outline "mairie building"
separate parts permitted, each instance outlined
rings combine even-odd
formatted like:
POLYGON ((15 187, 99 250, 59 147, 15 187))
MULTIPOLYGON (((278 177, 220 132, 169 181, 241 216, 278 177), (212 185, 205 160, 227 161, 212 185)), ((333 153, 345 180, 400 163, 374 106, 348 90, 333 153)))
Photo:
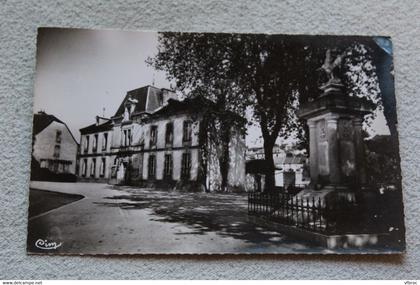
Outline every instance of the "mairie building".
MULTIPOLYGON (((220 189, 221 173, 219 164, 221 152, 218 145, 210 141, 205 126, 203 104, 210 102, 198 97, 179 100, 173 91, 152 86, 145 86, 128 92, 112 118, 96 117, 96 122, 80 130, 81 138, 78 158, 80 166, 78 176, 80 181, 99 182, 124 185, 135 185, 141 187, 198 191, 216 191, 220 189)), ((245 180, 245 136, 237 129, 231 126, 229 146, 229 164, 227 178, 228 190, 244 190, 245 180)))

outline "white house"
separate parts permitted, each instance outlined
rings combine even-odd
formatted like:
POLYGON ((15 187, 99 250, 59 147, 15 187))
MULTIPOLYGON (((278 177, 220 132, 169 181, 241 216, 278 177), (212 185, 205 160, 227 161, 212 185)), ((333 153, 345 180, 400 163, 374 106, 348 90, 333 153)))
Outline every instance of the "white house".
MULTIPOLYGON (((33 147, 32 158, 36 164, 41 169, 47 169, 51 172, 56 174, 61 173, 65 173, 76 174, 76 157, 78 149, 78 144, 66 124, 54 116, 43 112, 34 113, 33 126, 33 147)), ((33 173, 37 169, 32 169, 33 173)))

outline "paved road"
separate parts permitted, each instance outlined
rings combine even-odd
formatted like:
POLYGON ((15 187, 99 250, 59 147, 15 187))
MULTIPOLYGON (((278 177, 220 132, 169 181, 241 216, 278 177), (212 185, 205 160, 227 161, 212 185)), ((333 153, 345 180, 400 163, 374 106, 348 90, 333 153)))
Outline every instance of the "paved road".
POLYGON ((126 254, 149 253, 244 253, 267 252, 301 252, 308 248, 305 244, 295 242, 271 228, 253 223, 247 216, 246 196, 234 194, 192 193, 169 192, 129 187, 116 187, 106 184, 80 183, 31 182, 30 188, 83 195, 85 198, 31 218, 28 227, 28 251, 37 253, 54 252, 73 254, 126 254), (37 239, 41 239, 62 244, 59 248, 47 250, 38 249, 34 245, 37 239))

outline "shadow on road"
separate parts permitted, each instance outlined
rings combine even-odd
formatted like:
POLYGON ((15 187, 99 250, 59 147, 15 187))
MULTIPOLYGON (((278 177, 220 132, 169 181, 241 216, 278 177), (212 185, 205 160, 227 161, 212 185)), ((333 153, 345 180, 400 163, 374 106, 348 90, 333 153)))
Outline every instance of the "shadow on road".
MULTIPOLYGON (((132 190, 132 194, 128 195, 120 195, 105 197, 110 202, 97 202, 96 204, 112 207, 118 207, 124 210, 130 210, 147 209, 151 210, 154 215, 152 220, 161 222, 180 223, 192 228, 190 232, 177 233, 180 235, 201 235, 207 232, 215 232, 219 235, 223 236, 227 236, 252 242, 264 246, 266 242, 272 245, 282 245, 292 242, 297 249, 308 246, 301 243, 297 244, 284 235, 267 226, 257 225, 248 218, 247 209, 247 198, 246 194, 203 193, 185 193, 150 190, 132 190)), ((125 188, 124 191, 130 191, 125 188)))

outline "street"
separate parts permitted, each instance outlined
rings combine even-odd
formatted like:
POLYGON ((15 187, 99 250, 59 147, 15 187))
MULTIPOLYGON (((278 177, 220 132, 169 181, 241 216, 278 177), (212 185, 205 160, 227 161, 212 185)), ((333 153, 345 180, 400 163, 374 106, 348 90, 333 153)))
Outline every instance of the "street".
POLYGON ((196 193, 161 191, 131 187, 92 183, 60 183, 31 181, 30 189, 44 190, 85 196, 84 198, 41 213, 28 219, 28 251, 34 253, 97 254, 101 253, 114 254, 130 254, 153 253, 159 254, 174 253, 243 253, 268 252, 294 253, 307 250, 309 246, 291 239, 269 227, 256 224, 248 218, 246 194, 196 193), (40 239, 48 243, 61 244, 56 248, 45 249, 35 246, 36 241, 40 239))

